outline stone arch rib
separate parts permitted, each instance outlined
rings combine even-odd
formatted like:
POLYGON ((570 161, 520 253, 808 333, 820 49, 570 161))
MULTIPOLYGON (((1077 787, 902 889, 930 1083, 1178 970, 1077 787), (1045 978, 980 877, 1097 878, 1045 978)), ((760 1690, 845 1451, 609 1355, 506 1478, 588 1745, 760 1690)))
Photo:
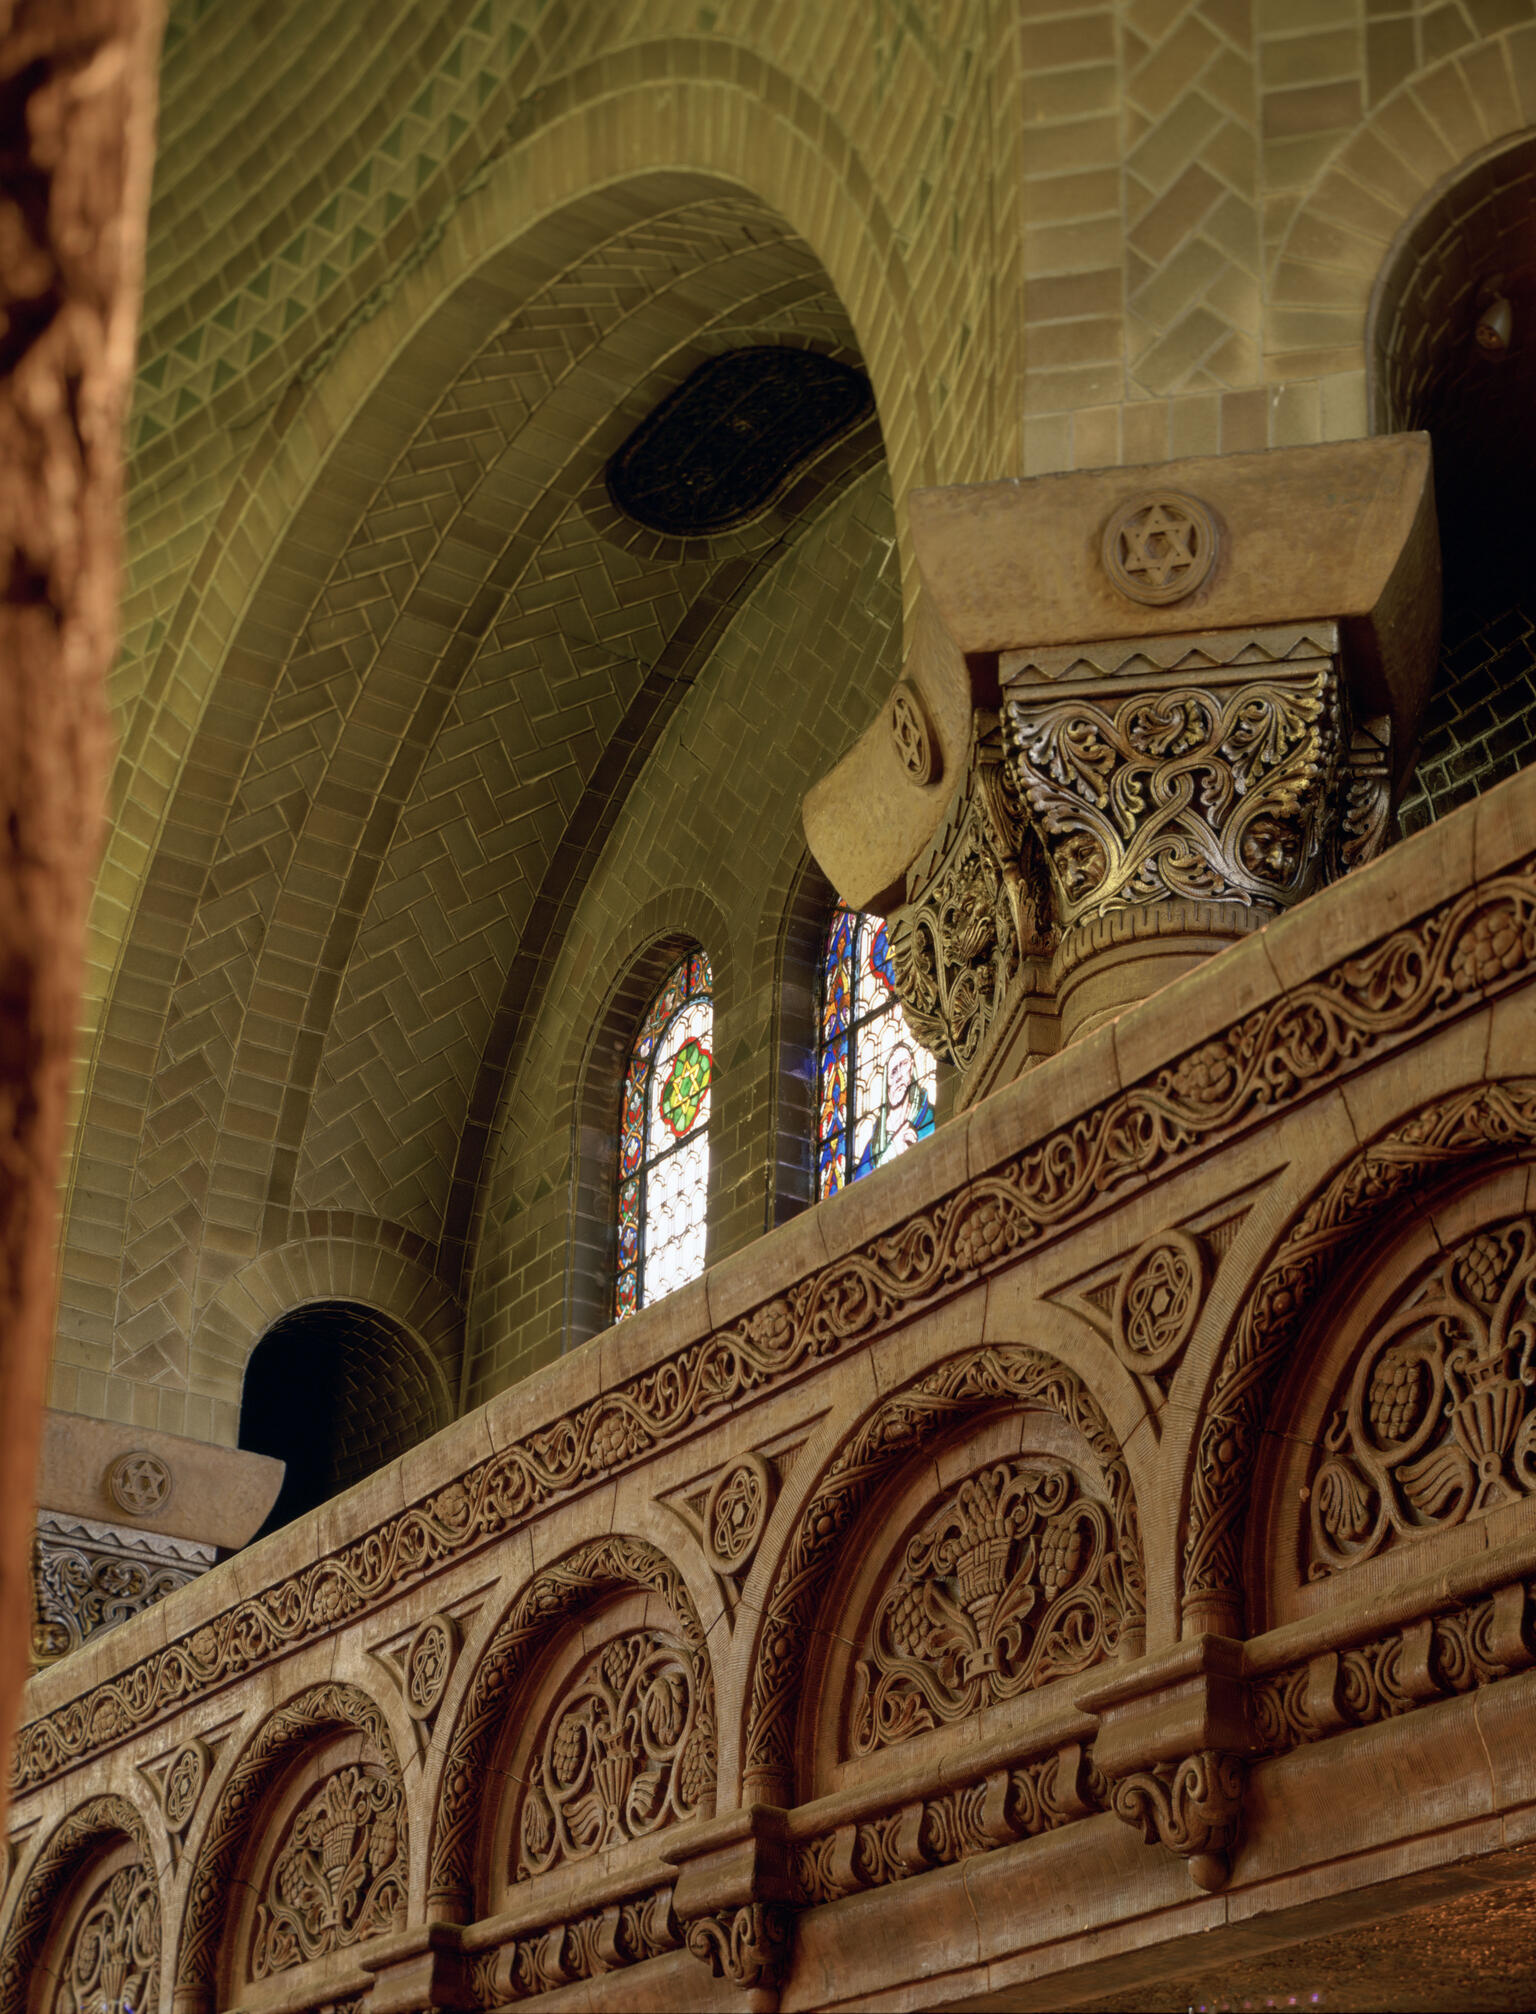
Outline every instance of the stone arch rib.
POLYGON ((1265 1412, 1303 1320, 1335 1273, 1347 1249, 1382 1222, 1388 1211, 1431 1190, 1440 1179, 1479 1153, 1498 1154, 1536 1146, 1536 1078, 1472 1088, 1423 1108, 1356 1154, 1297 1217, 1244 1306, 1218 1365, 1201 1419, 1189 1482, 1189 1502, 1182 1565, 1183 1634, 1241 1632, 1244 1622, 1243 1553, 1255 1458, 1265 1412))
POLYGON ((687 1647, 699 1657, 702 1679, 699 1719, 714 1750, 716 1721, 713 1675, 703 1627, 681 1571, 650 1543, 625 1535, 612 1535, 583 1545, 537 1574, 517 1597, 479 1661, 453 1729, 438 1800, 429 1874, 430 1912, 463 1922, 474 1908, 475 1850, 482 1815, 484 1782, 505 1709, 526 1669, 551 1632, 605 1592, 639 1588, 660 1595, 674 1614, 687 1647))
POLYGON ((134 1843, 152 1877, 155 1871, 148 1827, 136 1807, 120 1795, 104 1794, 91 1799, 66 1817, 47 1842, 29 1874, 0 1948, 0 2014, 24 2014, 30 1988, 53 1915, 64 1887, 95 1846, 124 1835, 134 1843))
POLYGON ((240 1856, 249 1841, 255 1812, 281 1769, 319 1735, 338 1730, 357 1730, 372 1744, 385 1771, 398 1790, 402 1783, 400 1766, 384 1712, 368 1694, 352 1684, 332 1682, 310 1687, 269 1716, 239 1759, 219 1795, 190 1880, 176 1969, 176 2004, 179 2010, 212 2010, 225 1905, 240 1856))
POLYGON ((880 1483, 951 1425, 1001 1409, 1031 1406, 1054 1412, 1081 1432, 1101 1464, 1124 1575, 1127 1603, 1126 1636, 1139 1644, 1145 1617, 1144 1558, 1134 1491, 1123 1453, 1099 1404, 1075 1373, 1057 1360, 1027 1346, 989 1345, 924 1374, 884 1401, 842 1445, 798 1520, 762 1619, 748 1711, 744 1761, 747 1797, 768 1802, 792 1802, 795 1729, 801 1701, 806 1649, 820 1603, 848 1531, 880 1483))

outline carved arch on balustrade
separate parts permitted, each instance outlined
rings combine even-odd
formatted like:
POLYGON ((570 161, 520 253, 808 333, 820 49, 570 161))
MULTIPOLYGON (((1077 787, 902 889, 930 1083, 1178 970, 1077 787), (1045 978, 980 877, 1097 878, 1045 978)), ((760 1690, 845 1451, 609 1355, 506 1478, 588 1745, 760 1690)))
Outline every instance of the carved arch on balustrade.
POLYGON ((743 1755, 744 1799, 786 1805, 795 1799, 796 1739, 813 1636, 827 1590, 835 1577, 847 1537, 873 1496, 922 1451, 962 1425, 981 1424, 986 1415, 1028 1408, 1056 1415, 1083 1438, 1097 1463, 1108 1498, 1109 1521, 1124 1592, 1124 1615, 1119 1637, 1122 1654, 1137 1654, 1144 1641, 1146 1603, 1144 1553, 1134 1486, 1124 1453, 1099 1401, 1076 1372, 1056 1358, 1025 1344, 992 1343, 969 1351, 922 1374, 882 1400, 845 1436, 800 1510, 773 1574, 754 1643, 743 1755))
POLYGON ((1476 1158, 1512 1158, 1536 1147, 1536 1077, 1463 1088, 1418 1109, 1351 1156, 1290 1220, 1237 1314, 1209 1378, 1184 1486, 1181 1600, 1183 1634, 1241 1634, 1246 1626, 1244 1574, 1248 1516, 1264 1423, 1303 1324, 1350 1254, 1406 1206, 1421 1205, 1476 1158))
POLYGON ((262 1807, 305 1752, 324 1743, 327 1737, 352 1733, 361 1737, 392 1793, 403 1857, 409 1858, 409 1840, 402 1773, 385 1711, 369 1694, 354 1684, 331 1681, 311 1686, 268 1716, 233 1766, 213 1806, 189 1883, 176 1964, 176 2005, 181 2014, 213 2014, 226 1938, 229 1906, 239 1869, 254 1847, 262 1807))
POLYGON ((508 1704, 555 1634, 608 1596, 636 1592, 658 1595, 673 1617, 685 1647, 694 1656, 700 1677, 696 1721, 708 1744, 712 1768, 718 1744, 714 1674, 703 1624, 682 1570, 650 1541, 620 1532, 586 1542, 540 1570, 517 1595, 487 1645, 465 1690, 450 1734, 433 1823, 429 1865, 429 1908, 434 1917, 467 1922, 475 1912, 479 1848, 486 1818, 485 1788, 506 1722, 508 1704))
POLYGON ((0 2014, 24 2014, 31 1998, 30 1990, 40 1974, 56 1915, 69 1890, 89 1864, 117 1844, 126 1842, 147 1874, 156 1899, 156 1936, 163 1922, 159 1879, 148 1822, 132 1802, 117 1794, 103 1794, 87 1801, 65 1817, 42 1847, 25 1876, 0 1946, 0 2014))

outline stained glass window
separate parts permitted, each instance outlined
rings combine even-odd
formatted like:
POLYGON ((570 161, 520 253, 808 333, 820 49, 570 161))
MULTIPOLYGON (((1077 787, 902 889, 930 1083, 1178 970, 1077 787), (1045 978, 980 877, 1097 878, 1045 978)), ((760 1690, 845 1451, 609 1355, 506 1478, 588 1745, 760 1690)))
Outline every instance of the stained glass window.
POLYGON ((712 1079, 712 978, 707 956, 697 949, 678 961, 653 1001, 632 1047, 623 1093, 620 1129, 616 1319, 623 1319, 696 1277, 704 1268, 712 1079))
POLYGON ((832 915, 823 948, 819 1033, 818 1110, 818 1198, 826 1198, 853 1180, 886 1163, 934 1129, 937 1068, 933 1056, 911 1036, 895 991, 885 924, 879 917, 853 912, 839 904, 832 915))

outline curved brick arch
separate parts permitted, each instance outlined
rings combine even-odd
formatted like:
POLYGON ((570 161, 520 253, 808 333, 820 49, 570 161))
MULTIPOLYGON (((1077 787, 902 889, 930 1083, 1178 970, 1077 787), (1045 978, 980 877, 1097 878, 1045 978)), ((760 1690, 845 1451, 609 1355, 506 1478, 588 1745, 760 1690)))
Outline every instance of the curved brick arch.
POLYGON ((322 1233, 267 1249, 227 1280, 204 1313, 191 1341, 191 1375, 196 1384, 212 1384, 233 1374, 237 1385, 252 1350, 275 1321, 310 1302, 348 1300, 386 1317, 415 1344, 414 1354, 434 1392, 437 1414, 428 1432, 447 1424, 452 1417, 463 1346, 463 1314, 459 1304, 432 1271, 425 1255, 396 1248, 407 1241, 393 1226, 339 1222, 322 1233))
POLYGON ((118 1838, 129 1838, 158 1887, 158 1875, 148 1819, 132 1802, 117 1793, 95 1796, 66 1816, 51 1834, 29 1869, 0 1941, 0 2014, 24 2014, 54 1913, 69 1883, 89 1857, 118 1838))
POLYGON ((1441 185, 1455 179, 1476 156, 1525 130, 1536 105, 1536 74, 1521 36, 1506 31, 1473 43, 1404 82, 1364 119, 1335 153, 1292 218, 1275 265, 1266 315, 1266 355, 1273 377, 1311 374, 1320 354, 1330 358, 1328 369, 1357 368, 1367 360, 1367 321, 1372 311, 1373 291, 1400 234, 1441 185), (1312 361, 1291 371, 1289 359, 1312 361))
MULTIPOLYGON (((344 800, 349 795, 358 807, 349 813, 364 850, 356 857, 348 887, 357 890, 328 920, 318 915, 306 926, 305 911, 314 907, 294 881, 300 858, 274 811, 247 810, 234 828, 251 866, 242 868, 230 855, 212 908, 210 930, 222 932, 231 962, 224 985, 232 1006, 224 1016, 212 1012, 204 966, 219 949, 204 929, 201 943, 184 938, 182 984, 204 1026, 220 1028, 219 1036, 205 1044, 168 997, 166 1008, 175 1035, 162 1063, 164 1121, 152 1121, 147 1130, 149 1180, 162 1189, 169 1179, 172 1194, 180 1188, 181 1221, 186 1221, 186 1206, 199 1215, 210 1192, 224 1216, 246 1217, 245 1239, 269 1242, 285 1234, 298 1139, 303 1131, 308 1081, 312 1083, 317 1038, 296 1028, 291 1010, 245 1022, 242 1002, 256 990, 266 914, 282 915, 311 930, 316 945, 309 1006, 299 1016, 307 1028, 323 1027, 357 928, 356 905, 377 873, 391 812, 406 786, 396 772, 419 766, 422 735, 432 733, 430 721, 422 728, 422 709, 441 711, 442 697, 424 693, 416 708, 418 726, 407 730, 404 749, 374 787, 383 795, 371 819, 365 818, 357 789, 343 778, 337 780, 344 800), (178 1105, 187 1104, 187 1070, 200 1070, 206 1089, 192 1093, 200 1105, 226 1111, 234 1130, 215 1146, 228 1160, 228 1176, 201 1172, 207 1149, 197 1150, 167 1177, 163 1167, 168 1153, 163 1136, 178 1105), (252 1219, 251 1204, 234 1201, 238 1191, 249 1197, 252 1154, 268 1158, 267 1197, 252 1219), (228 1013, 241 1016, 239 1039, 249 1043, 251 1060, 242 1077, 235 1075, 235 1060, 221 1061, 229 1054, 228 1013), (274 1057, 274 1032, 278 1043, 294 1044, 286 1065, 274 1057), (275 890, 290 886, 293 893, 259 896, 263 881, 275 890), (252 1146, 253 1137, 271 1142, 270 1146, 252 1146), (280 1099, 274 1086, 287 1083, 280 1099), (229 1201, 217 1203, 227 1189, 229 1201)), ((137 1285, 118 1325, 118 1362, 132 1365, 142 1337, 150 1354, 148 1377, 173 1383, 178 1372, 165 1353, 186 1317, 221 1284, 217 1275, 199 1280, 194 1259, 168 1260, 162 1250, 151 1261, 152 1270, 179 1275, 159 1297, 146 1297, 137 1285)), ((166 892, 167 921, 136 957, 157 973, 165 970, 165 934, 172 915, 185 908, 184 887, 187 863, 180 855, 186 849, 168 839, 161 849, 157 869, 166 892)), ((321 827, 310 844, 310 865, 301 869, 305 887, 336 872, 325 856, 338 813, 337 802, 321 802, 314 824, 321 827)), ((187 829, 207 824, 208 774, 201 763, 190 763, 184 787, 187 829)), ((128 1255, 125 1286, 139 1269, 130 1214, 124 1211, 122 1225, 128 1255)), ((135 1014, 143 1014, 145 989, 164 986, 163 979, 134 972, 135 1014)), ((141 1210, 158 1224, 164 1222, 163 1200, 150 1200, 140 1178, 141 1210)), ((663 667, 659 680, 675 692, 687 683, 676 675, 687 667, 682 663, 663 667)), ((475 653, 460 648, 457 657, 439 661, 450 678, 461 675, 460 666, 475 653)), ((228 722, 211 722, 207 729, 211 746, 234 733, 228 722)), ((316 788, 301 772, 295 772, 295 804, 316 788)), ((79 1306, 71 1311, 77 1330, 101 1319, 79 1306)), ((336 749, 314 751, 309 768, 337 760, 336 749)), ((547 917, 556 906, 542 890, 534 909, 547 917)), ((624 738, 632 755, 644 756, 644 736, 624 738)), ((462 1168, 458 1194, 473 1194, 473 1178, 462 1168)), ((707 644, 708 636, 682 639, 684 651, 707 644)), ((356 730, 365 739, 374 733, 373 723, 364 718, 356 730)), ((188 839, 193 853, 206 858, 207 843, 188 839)), ((116 1207, 104 1198, 92 1198, 103 1215, 116 1207)), ((270 779, 258 779, 271 806, 273 785, 270 779)), ((273 976, 277 989, 292 985, 292 977, 273 976)), ((87 1102, 85 1142, 95 1115, 87 1102)), ((265 985, 259 989, 263 1001, 277 998, 265 985)), ((254 687, 237 685, 235 697, 253 692, 254 687)), ((215 1263, 223 1271, 230 1261, 221 1255, 215 1263)), ((263 712, 277 702, 257 699, 263 712)), ((148 1242, 159 1246, 158 1229, 148 1242)), ((427 614, 434 604, 427 602, 420 613, 427 614)), ((135 1365, 132 1374, 147 1375, 135 1365)), ((284 963, 291 976, 292 959, 284 963)))
POLYGON ((434 1810, 427 1897, 431 1914, 468 1922, 475 1903, 475 1849, 483 1818, 485 1783, 506 1710, 524 1674, 552 1634, 604 1595, 637 1589, 659 1594, 676 1620, 686 1646, 697 1656, 704 1687, 699 1711, 713 1749, 715 1738, 715 1683, 708 1642, 683 1572, 649 1541, 619 1532, 579 1546, 537 1573, 513 1601, 478 1660, 451 1727, 434 1810))
POLYGON ((1028 1346, 999 1343, 966 1352, 913 1379, 870 1409, 844 1437, 800 1510, 781 1554, 768 1568, 767 1592, 753 1642, 742 1761, 745 1798, 772 1804, 794 1800, 794 1746, 811 1632, 848 1535, 873 1494, 927 1445, 959 1424, 1001 1411, 1030 1408, 1055 1412, 1081 1432, 1099 1463, 1109 1498, 1127 1599, 1125 1642, 1133 1655, 1143 1643, 1146 1594, 1139 1514, 1128 1464, 1101 1406, 1077 1374, 1060 1361, 1028 1346))
POLYGON ((399 1825, 409 1844, 401 1769, 384 1710, 361 1688, 348 1683, 327 1682, 308 1688, 268 1715, 239 1756, 218 1793, 189 1878, 174 1975, 176 2005, 192 2014, 213 2014, 217 1969, 232 1884, 241 1859, 254 1842, 253 1822, 260 1805, 280 1775, 316 1740, 332 1732, 354 1730, 367 1739, 377 1761, 401 1794, 399 1825))
POLYGON ((1457 1091, 1401 1119, 1349 1158, 1289 1221, 1262 1271, 1243 1299, 1207 1381, 1186 1473, 1181 1595, 1184 1634, 1244 1633, 1243 1556, 1256 1457, 1267 1408, 1303 1324, 1347 1256, 1394 1211, 1421 1201, 1472 1159, 1528 1152, 1536 1142, 1536 1079, 1519 1079, 1457 1091))

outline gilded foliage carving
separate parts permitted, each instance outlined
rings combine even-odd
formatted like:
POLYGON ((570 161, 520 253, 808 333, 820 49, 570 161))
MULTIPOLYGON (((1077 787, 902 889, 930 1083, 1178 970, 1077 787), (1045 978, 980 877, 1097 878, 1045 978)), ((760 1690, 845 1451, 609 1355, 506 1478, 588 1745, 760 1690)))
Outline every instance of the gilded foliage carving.
MULTIPOLYGON (((1371 948, 1245 1015, 1225 1032, 1063 1125, 1015 1156, 657 1365, 529 1433, 347 1545, 253 1595, 18 1731, 12 1781, 23 1792, 256 1666, 373 1608, 521 1523, 557 1496, 641 1459, 703 1418, 853 1347, 942 1296, 988 1275, 1129 1180, 1147 1177, 1190 1148, 1274 1113, 1411 1029, 1421 1034, 1480 995, 1528 972, 1536 952, 1536 883, 1530 861, 1385 936, 1371 948)), ((1255 1329, 1223 1372, 1220 1402, 1236 1423, 1219 1429, 1202 1465, 1186 1567, 1191 1587, 1232 1588, 1227 1528, 1218 1514, 1228 1476, 1245 1461, 1244 1393, 1266 1348, 1255 1329), (1231 1435, 1235 1457, 1211 1452, 1231 1435)))
MULTIPOLYGON (((254 1838, 259 1809, 278 1772, 312 1741, 336 1730, 354 1729, 364 1735, 371 1751, 368 1779, 389 1786, 380 1796, 393 1801, 393 1828, 368 1829, 364 1864, 387 1845, 390 1860, 376 1872, 396 1871, 381 1887, 389 1894, 394 1880, 404 1894, 408 1836, 399 1767, 384 1713, 368 1695, 350 1684, 326 1683, 311 1688, 269 1716, 238 1761, 218 1798, 191 1878, 177 1962, 177 1992, 193 2005, 211 1989, 231 1886, 239 1860, 254 1838)), ((358 1834, 343 1810, 320 1854, 322 1887, 334 1898, 342 1881, 348 1883, 348 1910, 356 1910, 354 1855, 358 1834)), ((267 1971, 282 1969, 272 1954, 289 1950, 288 1916, 307 1876, 296 1872, 280 1895, 270 1885, 264 1898, 270 1925, 283 1921, 269 1949, 263 1946, 260 1927, 249 1960, 267 1971)), ((300 1918, 322 1906, 306 1890, 300 1918)), ((279 1853, 272 1880, 296 1844, 291 1839, 279 1853)), ((303 1810, 322 1816, 314 1799, 303 1810)), ((306 1822, 304 1853, 314 1827, 306 1822)), ((377 1934, 370 1914, 367 1935, 377 1934)), ((280 1965, 303 1962, 289 1955, 280 1965)))
POLYGON ((258 1980, 404 1926, 408 1883, 402 1784, 374 1765, 350 1765, 327 1776, 294 1814, 256 1907, 249 1975, 258 1980))
POLYGON ((1315 1581, 1399 1542, 1445 1528, 1536 1489, 1536 1224, 1524 1217, 1484 1229, 1465 1239, 1387 1310, 1355 1358, 1346 1402, 1334 1410, 1324 1431, 1324 1451, 1310 1479, 1307 1575, 1315 1581))
POLYGON ((469 1985, 475 2007, 496 2009, 681 1948, 683 1936, 672 1912, 672 1890, 665 1888, 542 1928, 476 1958, 469 1967, 469 1985))
POLYGON ((907 874, 907 902, 887 919, 896 988, 909 1026, 917 1039, 965 1069, 977 1055, 1023 959, 1049 950, 1050 905, 1042 861, 1004 760, 997 724, 983 716, 966 781, 938 834, 907 874))
MULTIPOLYGON (((1192 1477, 1183 1564, 1185 1605, 1211 1599, 1235 1605, 1241 1597, 1240 1557, 1249 1477, 1266 1404, 1297 1323, 1330 1278, 1342 1256, 1369 1228, 1436 1174, 1473 1153, 1526 1148, 1536 1141, 1536 1080, 1469 1089, 1433 1105, 1352 1159, 1305 1210, 1244 1305, 1230 1345, 1219 1366, 1204 1413, 1192 1477)), ((1455 985, 1455 972, 1490 911, 1485 909, 1465 936, 1445 948, 1434 977, 1439 984, 1455 985)), ((1422 969, 1403 973, 1404 989, 1420 995, 1427 983, 1422 969)))
POLYGON ((874 1616, 870 1654, 857 1662, 850 1735, 854 1754, 873 1752, 1099 1662, 1117 1647, 1126 1610, 1126 1596, 1110 1518, 1064 1462, 1018 1459, 992 1464, 960 1484, 907 1544, 899 1571, 874 1616))
MULTIPOLYGON (((648 1699, 656 1711, 675 1712, 674 1686, 686 1669, 688 1683, 687 1720, 666 1766, 666 1797, 658 1809, 667 1816, 711 1810, 717 1763, 713 1679, 702 1627, 682 1575, 660 1552, 639 1539, 613 1536, 585 1545, 536 1576, 513 1605, 481 1659, 453 1732, 444 1774, 431 1859, 430 1891, 433 1902, 464 1910, 472 1901, 474 1840, 481 1818, 485 1772, 511 1699, 531 1659, 563 1620, 588 1608, 594 1596, 611 1589, 644 1588, 661 1595, 677 1621, 680 1643, 662 1662, 637 1666, 643 1678, 657 1678, 662 1690, 652 1693, 643 1683, 632 1704, 648 1699)), ((543 1792, 550 1824, 549 1838, 522 1872, 556 1864, 555 1843, 564 1841, 567 1856, 575 1834, 559 1831, 546 1793, 555 1782, 569 1782, 566 1762, 553 1759, 543 1792)), ((598 1743, 595 1698, 587 1726, 576 1744, 598 1743)), ((608 1779, 610 1789, 630 1765, 617 1755, 608 1779)), ((652 1729, 653 1767, 666 1747, 652 1729)), ((581 1819, 581 1838, 590 1835, 590 1813, 581 1819)), ((551 1741, 566 1722, 557 1714, 551 1741)), ((621 1826, 629 1824, 627 1791, 621 1826)), ((530 1844, 524 1816, 523 1852, 530 1844)))
MULTIPOLYGON (((747 1769, 788 1778, 806 1644, 824 1586, 848 1529, 876 1486, 937 1433, 964 1416, 1003 1405, 1039 1407, 1059 1414, 1083 1434, 1099 1465, 1106 1496, 1106 1557, 1112 1549, 1115 1565, 1102 1598, 1105 1618, 1095 1655, 1110 1654, 1129 1623, 1140 1624, 1145 1600, 1141 1543, 1129 1471, 1098 1405, 1074 1374, 1059 1363, 1023 1346, 997 1346, 977 1351, 928 1373, 882 1404, 835 1458, 802 1515, 765 1613, 749 1708, 746 1760, 747 1769)), ((1039 1668, 1019 1685, 1044 1682, 1039 1668)))
POLYGON ((128 1870, 140 1871, 148 1892, 135 1881, 120 1899, 112 1920, 129 1930, 124 1947, 127 1955, 154 1951, 155 1984, 158 1988, 160 1906, 147 1827, 136 1807, 120 1796, 107 1794, 92 1798, 67 1816, 46 1843, 26 1878, 0 1948, 0 2014, 24 2014, 49 1928, 67 1883, 88 1857, 102 1854, 125 1837, 134 1847, 128 1870))
POLYGON ((1173 902, 1240 902, 1273 910, 1296 901, 1317 883, 1337 788, 1342 730, 1341 691, 1335 663, 1308 640, 1313 656, 1294 668, 1276 665, 1235 685, 1187 682, 1164 672, 1129 694, 1092 690, 1051 697, 1035 686, 1004 701, 1011 768, 1043 836, 1065 926, 1121 908, 1173 902))
POLYGON ((531 1767, 520 1819, 517 1874, 521 1878, 542 1873, 565 1860, 583 1860, 616 1844, 654 1834, 674 1822, 699 1815, 715 1784, 713 1732, 698 1712, 701 1687, 698 1657, 678 1642, 652 1629, 620 1635, 588 1660, 564 1692, 531 1767))

